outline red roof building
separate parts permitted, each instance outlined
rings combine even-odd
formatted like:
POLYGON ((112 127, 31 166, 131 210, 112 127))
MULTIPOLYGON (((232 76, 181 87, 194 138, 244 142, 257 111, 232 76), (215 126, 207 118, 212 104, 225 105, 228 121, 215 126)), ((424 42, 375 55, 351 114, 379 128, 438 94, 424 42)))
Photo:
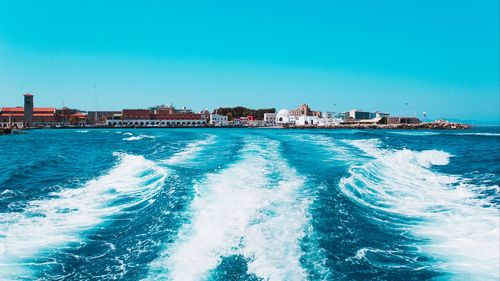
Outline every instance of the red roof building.
POLYGON ((122 118, 125 120, 150 120, 151 118, 152 113, 150 110, 146 109, 123 109, 122 114, 122 118))
MULTIPOLYGON (((22 126, 24 115, 24 107, 4 107, 0 109, 0 127, 8 127, 7 124, 13 124, 18 127, 22 126)), ((39 124, 43 124, 52 123, 56 121, 56 108, 33 108, 33 125, 39 124)))
POLYGON ((182 112, 175 112, 172 106, 172 110, 161 108, 163 110, 158 110, 158 107, 148 109, 123 109, 121 116, 114 116, 106 121, 107 126, 200 126, 206 124, 206 119, 202 114, 194 113, 189 110, 183 109, 182 112))

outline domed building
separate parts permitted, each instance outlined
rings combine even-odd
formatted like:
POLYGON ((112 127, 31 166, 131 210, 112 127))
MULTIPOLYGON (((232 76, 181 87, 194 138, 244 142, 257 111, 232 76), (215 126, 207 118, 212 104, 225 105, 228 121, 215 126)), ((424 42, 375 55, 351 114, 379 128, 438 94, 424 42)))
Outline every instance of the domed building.
POLYGON ((286 124, 290 123, 290 114, 288 110, 286 109, 282 109, 276 114, 276 118, 275 120, 276 124, 286 124))

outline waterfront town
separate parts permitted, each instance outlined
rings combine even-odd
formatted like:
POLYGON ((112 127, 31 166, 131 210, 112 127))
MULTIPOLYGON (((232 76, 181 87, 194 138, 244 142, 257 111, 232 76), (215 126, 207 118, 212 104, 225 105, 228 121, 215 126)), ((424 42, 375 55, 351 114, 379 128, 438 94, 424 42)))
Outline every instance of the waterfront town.
POLYGON ((30 94, 24 94, 24 106, 4 107, 0 108, 0 129, 3 131, 19 129, 40 128, 95 127, 245 127, 272 127, 295 128, 442 128, 458 129, 467 128, 469 126, 440 120, 433 122, 422 123, 416 116, 395 116, 382 112, 371 112, 355 109, 343 112, 323 112, 311 110, 308 104, 301 104, 295 109, 282 109, 278 111, 274 108, 254 110, 243 107, 225 108, 218 108, 211 111, 207 109, 197 113, 185 107, 176 109, 173 105, 159 105, 144 109, 123 109, 119 111, 82 111, 77 109, 48 107, 36 107, 34 96, 30 94))

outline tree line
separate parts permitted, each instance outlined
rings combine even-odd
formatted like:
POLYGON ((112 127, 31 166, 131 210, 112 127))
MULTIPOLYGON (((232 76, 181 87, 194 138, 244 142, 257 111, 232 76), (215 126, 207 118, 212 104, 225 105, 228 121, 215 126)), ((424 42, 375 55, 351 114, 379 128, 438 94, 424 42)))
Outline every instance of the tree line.
POLYGON ((262 120, 264 116, 264 113, 275 113, 277 109, 273 108, 261 109, 250 109, 245 107, 239 106, 235 107, 221 107, 213 111, 213 114, 228 116, 229 121, 242 117, 253 116, 257 119, 262 120))

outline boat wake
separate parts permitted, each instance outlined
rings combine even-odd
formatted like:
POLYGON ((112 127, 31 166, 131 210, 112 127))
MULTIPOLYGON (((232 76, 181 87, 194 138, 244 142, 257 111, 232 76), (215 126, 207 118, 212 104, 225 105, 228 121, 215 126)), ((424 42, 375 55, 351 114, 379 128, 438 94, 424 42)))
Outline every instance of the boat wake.
POLYGON ((128 138, 123 138, 123 140, 128 141, 135 141, 145 139, 154 139, 155 137, 156 136, 144 135, 132 136, 134 135, 127 137, 128 138))
POLYGON ((299 190, 304 184, 305 179, 300 176, 281 159, 278 150, 279 143, 269 140, 254 140, 245 144, 241 152, 241 159, 218 173, 209 174, 195 186, 196 196, 191 205, 191 222, 183 226, 179 233, 178 238, 172 245, 168 245, 164 253, 150 265, 150 280, 165 278, 175 280, 199 280, 205 278, 216 269, 224 258, 234 255, 243 256, 247 262, 248 272, 266 280, 306 280, 306 273, 299 261, 303 254, 299 243, 305 235, 308 218, 307 211, 308 201, 299 197, 299 190))
POLYGON ((177 164, 185 162, 194 158, 206 146, 214 143, 217 138, 213 135, 209 135, 204 139, 194 141, 188 144, 180 151, 176 153, 169 158, 160 162, 167 164, 177 164))
POLYGON ((0 278, 4 280, 24 277, 29 279, 31 275, 30 269, 24 265, 35 266, 38 264, 29 261, 33 259, 41 259, 53 249, 66 245, 82 243, 84 233, 98 225, 104 223, 112 215, 125 212, 131 207, 151 204, 155 196, 163 186, 167 173, 165 169, 142 157, 123 153, 115 153, 119 163, 106 174, 94 180, 90 181, 80 188, 66 189, 51 195, 52 199, 32 200, 23 212, 0 213, 0 278))
POLYGON ((476 191, 483 189, 491 189, 491 187, 471 186, 464 183, 459 178, 434 172, 430 169, 434 165, 447 165, 450 157, 448 153, 435 150, 417 152, 405 149, 401 150, 383 149, 377 140, 356 140, 347 142, 374 159, 363 165, 354 166, 350 170, 350 176, 342 179, 340 183, 340 189, 347 197, 365 207, 386 213, 395 218, 405 218, 403 224, 400 220, 394 220, 395 227, 399 227, 409 231, 413 236, 422 240, 421 250, 437 259, 436 269, 462 280, 499 280, 498 266, 500 262, 499 251, 499 210, 486 199, 482 198, 476 191))

